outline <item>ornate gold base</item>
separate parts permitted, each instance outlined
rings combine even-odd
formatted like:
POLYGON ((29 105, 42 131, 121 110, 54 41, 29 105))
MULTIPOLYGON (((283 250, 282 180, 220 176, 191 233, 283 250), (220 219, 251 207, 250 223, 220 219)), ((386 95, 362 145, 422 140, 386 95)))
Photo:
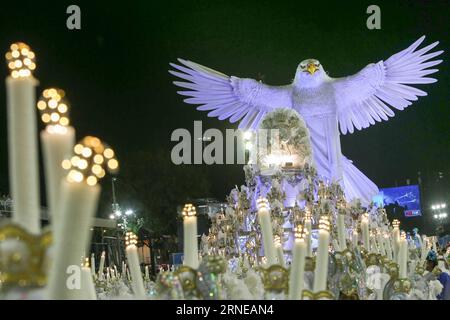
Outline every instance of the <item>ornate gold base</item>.
POLYGON ((45 285, 47 281, 46 268, 47 250, 50 246, 52 242, 52 236, 50 232, 46 232, 41 235, 35 235, 31 234, 20 226, 13 223, 0 226, 0 283, 4 286, 37 287, 41 287, 45 285))

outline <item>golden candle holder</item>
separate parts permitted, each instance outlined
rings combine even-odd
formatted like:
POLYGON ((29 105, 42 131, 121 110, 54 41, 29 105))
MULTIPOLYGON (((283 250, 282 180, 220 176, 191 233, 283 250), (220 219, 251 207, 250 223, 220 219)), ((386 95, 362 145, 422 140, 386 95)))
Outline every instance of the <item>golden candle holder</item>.
POLYGON ((265 290, 271 292, 282 293, 280 292, 288 293, 289 285, 289 274, 288 270, 280 265, 272 265, 266 269, 262 268, 261 269, 263 277, 262 278, 265 290))
POLYGON ((303 300, 334 300, 334 296, 332 292, 327 290, 316 292, 318 293, 315 293, 309 290, 304 290, 303 293, 303 300))
POLYGON ((20 226, 12 223, 0 226, 0 284, 6 288, 13 287, 41 287, 46 286, 48 265, 47 256, 48 249, 52 243, 52 236, 50 232, 46 232, 40 235, 33 235, 20 226))
POLYGON ((305 272, 311 271, 309 272, 314 272, 315 268, 315 257, 306 257, 305 260, 305 272))
POLYGON ((403 293, 408 294, 410 291, 412 287, 412 284, 410 280, 406 278, 401 278, 403 279, 396 279, 394 282, 393 288, 395 293, 403 293))
POLYGON ((201 296, 200 292, 198 291, 197 284, 197 270, 194 269, 188 266, 183 265, 178 269, 174 272, 174 274, 179 280, 183 290, 185 296, 192 296, 200 298, 201 296))

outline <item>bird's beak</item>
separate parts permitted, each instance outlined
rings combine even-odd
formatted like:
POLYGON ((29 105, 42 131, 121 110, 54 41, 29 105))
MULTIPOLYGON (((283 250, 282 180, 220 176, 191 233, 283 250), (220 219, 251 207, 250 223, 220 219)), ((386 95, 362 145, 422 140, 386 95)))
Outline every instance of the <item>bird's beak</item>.
POLYGON ((312 76, 319 68, 313 63, 309 63, 307 66, 307 70, 312 76))

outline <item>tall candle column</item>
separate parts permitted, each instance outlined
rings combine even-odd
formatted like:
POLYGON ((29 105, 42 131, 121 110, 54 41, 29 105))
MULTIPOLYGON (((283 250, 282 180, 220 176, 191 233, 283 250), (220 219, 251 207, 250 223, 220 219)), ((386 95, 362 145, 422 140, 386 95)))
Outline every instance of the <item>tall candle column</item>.
POLYGON ((116 265, 114 265, 114 268, 115 278, 117 278, 118 280, 119 276, 118 270, 116 265))
POLYGON ((79 265, 79 260, 86 250, 90 241, 89 237, 92 221, 96 211, 101 187, 96 182, 105 175, 105 168, 114 172, 118 167, 118 163, 114 156, 113 150, 105 146, 98 138, 87 136, 78 144, 74 148, 75 155, 71 158, 63 161, 63 167, 67 168, 68 172, 66 179, 62 183, 61 220, 55 232, 58 240, 55 244, 52 269, 49 274, 48 295, 50 299, 73 299, 77 294, 77 290, 68 288, 66 284, 68 275, 67 271, 70 266, 79 265))
POLYGON ((354 248, 356 248, 358 245, 358 232, 355 228, 352 232, 352 243, 354 248))
POLYGON ((392 245, 394 256, 394 261, 398 262, 398 249, 400 237, 400 231, 399 227, 400 225, 400 221, 396 219, 395 218, 392 222, 393 229, 392 232, 392 237, 393 247, 392 245))
POLYGON ((363 245, 365 249, 369 252, 370 252, 370 238, 369 223, 368 214, 363 214, 361 218, 361 232, 363 241, 363 245))
POLYGON ((346 242, 345 223, 345 210, 341 209, 340 209, 337 215, 337 226, 338 234, 339 246, 341 251, 345 250, 347 247, 346 242))
POLYGON ((310 210, 307 206, 305 209, 304 227, 306 230, 306 237, 307 255, 308 257, 312 257, 312 242, 311 238, 312 234, 312 215, 310 210))
POLYGON ((91 256, 91 268, 90 266, 92 276, 95 277, 96 273, 95 257, 94 253, 92 253, 91 256))
POLYGON ((407 254, 408 246, 405 233, 403 232, 402 231, 401 236, 399 243, 398 261, 399 269, 399 278, 402 279, 407 278, 407 254))
POLYGON ((426 235, 421 236, 423 237, 421 251, 421 262, 424 262, 426 259, 428 252, 428 240, 426 236, 426 235))
POLYGON ((294 229, 294 237, 295 237, 293 249, 292 263, 290 271, 289 284, 289 296, 291 300, 301 300, 304 284, 304 274, 306 253, 307 247, 306 248, 305 235, 306 230, 300 225, 294 229))
POLYGON ((258 215, 258 219, 260 224, 262 236, 263 238, 264 254, 267 260, 267 265, 269 266, 273 265, 277 263, 276 252, 274 244, 274 240, 270 215, 269 207, 269 203, 267 199, 260 197, 257 201, 258 215))
POLYGON ((145 290, 139 260, 136 244, 137 244, 137 236, 132 232, 126 232, 126 253, 129 267, 131 274, 132 286, 134 294, 138 299, 145 299, 145 290))
POLYGON ((85 263, 82 267, 81 272, 81 292, 80 299, 87 300, 97 300, 95 288, 92 276, 91 269, 89 266, 89 260, 87 257, 85 263))
POLYGON ((393 258, 391 244, 390 237, 389 233, 385 233, 384 236, 383 235, 385 245, 387 258, 390 260, 393 260, 393 258))
POLYGON ((376 239, 378 244, 379 252, 382 256, 386 256, 386 252, 384 244, 384 240, 383 235, 380 229, 377 229, 376 234, 376 239))
MULTIPOLYGON (((43 152, 48 209, 53 231, 56 229, 59 222, 61 193, 61 181, 65 174, 64 168, 62 168, 61 164, 63 160, 70 156, 71 151, 75 144, 75 130, 69 125, 68 110, 68 103, 65 97, 65 91, 55 88, 51 88, 43 91, 42 95, 37 103, 37 107, 41 114, 41 119, 47 127, 40 134, 43 152)), ((59 240, 55 238, 55 243, 59 240)))
POLYGON ((10 46, 11 51, 5 53, 10 73, 6 80, 7 99, 8 137, 10 190, 13 201, 13 208, 12 221, 34 234, 40 234, 40 203, 38 157, 35 99, 35 88, 39 82, 33 76, 32 71, 36 68, 34 52, 31 51, 29 46, 23 43, 15 43, 10 46))
POLYGON ((371 231, 370 234, 370 238, 371 248, 370 252, 378 254, 380 253, 380 250, 378 246, 376 237, 376 233, 375 231, 371 231))
POLYGON ((124 261, 122 261, 121 270, 121 276, 124 280, 126 276, 126 266, 124 261))
MULTIPOLYGON (((422 248, 423 243, 421 235, 417 233, 415 236, 416 238, 417 236, 417 240, 419 244, 419 247, 422 248)), ((413 241, 415 241, 414 239, 413 241)))
POLYGON ((285 267, 284 254, 280 236, 276 235, 274 239, 275 248, 276 250, 278 262, 282 267, 285 267))
POLYGON ((147 264, 145 267, 145 280, 149 281, 150 280, 149 273, 149 268, 147 264))
POLYGON ((103 270, 104 272, 105 256, 105 251, 102 251, 102 253, 100 259, 98 274, 99 279, 103 279, 103 274, 104 276, 103 270))
POLYGON ((316 260, 316 264, 314 276, 314 283, 313 288, 316 293, 327 289, 328 258, 328 250, 330 238, 330 224, 328 216, 321 216, 319 223, 319 242, 317 250, 316 260))
POLYGON ((183 209, 182 213, 183 219, 184 243, 184 260, 183 264, 197 270, 199 264, 198 257, 198 245, 197 232, 198 234, 197 226, 197 222, 196 211, 195 207, 191 204, 186 204, 183 209))

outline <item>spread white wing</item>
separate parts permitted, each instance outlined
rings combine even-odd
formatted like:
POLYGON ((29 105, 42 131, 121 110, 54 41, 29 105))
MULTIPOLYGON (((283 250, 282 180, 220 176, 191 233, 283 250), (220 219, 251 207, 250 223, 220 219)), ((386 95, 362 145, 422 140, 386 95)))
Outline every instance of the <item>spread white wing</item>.
POLYGON ((292 88, 290 85, 284 86, 272 86, 266 85, 253 79, 243 79, 232 76, 231 77, 206 67, 187 60, 177 59, 183 65, 169 64, 178 71, 170 70, 169 73, 186 81, 174 81, 174 84, 188 90, 178 91, 179 94, 190 97, 184 100, 186 103, 200 105, 197 109, 203 111, 209 111, 208 117, 217 117, 221 120, 228 119, 232 124, 240 120, 239 129, 256 129, 260 121, 265 114, 273 109, 281 107, 288 108, 292 108, 291 93, 292 88))
POLYGON ((354 128, 360 130, 383 120, 388 120, 388 117, 393 117, 394 113, 391 108, 402 110, 410 105, 420 97, 428 94, 410 85, 433 83, 438 80, 426 76, 435 73, 439 69, 428 69, 439 64, 443 60, 431 60, 442 53, 443 51, 428 52, 438 44, 438 41, 421 49, 416 50, 426 37, 423 36, 406 49, 392 56, 388 60, 368 65, 357 74, 344 78, 335 79, 333 85, 335 89, 337 106, 337 112, 340 129, 343 134, 354 132, 354 128))

